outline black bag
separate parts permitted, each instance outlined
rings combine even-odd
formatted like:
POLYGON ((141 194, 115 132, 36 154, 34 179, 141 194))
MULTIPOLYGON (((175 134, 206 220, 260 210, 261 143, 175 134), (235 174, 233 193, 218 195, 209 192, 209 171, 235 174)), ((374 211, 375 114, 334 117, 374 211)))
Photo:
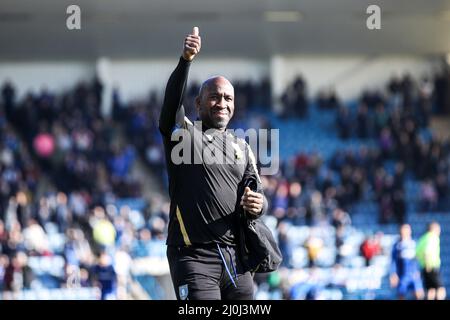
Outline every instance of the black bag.
MULTIPOLYGON (((278 268, 282 261, 282 254, 270 230, 261 219, 249 219, 246 213, 241 206, 239 206, 238 215, 238 248, 243 262, 247 269, 253 273, 262 273, 275 271, 278 268)), ((256 181, 248 181, 244 183, 244 187, 242 191, 247 185, 252 191, 256 191, 256 181)))

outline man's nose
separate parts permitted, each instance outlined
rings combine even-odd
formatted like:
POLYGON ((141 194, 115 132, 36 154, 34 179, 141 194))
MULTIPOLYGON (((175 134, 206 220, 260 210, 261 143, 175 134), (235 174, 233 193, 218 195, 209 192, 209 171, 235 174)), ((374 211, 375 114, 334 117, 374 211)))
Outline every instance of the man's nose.
POLYGON ((221 97, 218 102, 217 106, 222 108, 226 108, 227 104, 227 102, 225 98, 226 97, 221 97))

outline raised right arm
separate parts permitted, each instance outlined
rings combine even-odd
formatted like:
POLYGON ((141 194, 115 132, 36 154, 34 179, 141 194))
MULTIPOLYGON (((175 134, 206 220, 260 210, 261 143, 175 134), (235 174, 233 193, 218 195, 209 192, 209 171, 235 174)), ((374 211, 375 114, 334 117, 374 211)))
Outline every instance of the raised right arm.
POLYGON ((166 87, 164 100, 159 120, 159 129, 164 136, 170 136, 176 124, 176 119, 181 116, 184 120, 184 112, 182 105, 183 96, 187 81, 190 65, 195 56, 200 52, 201 42, 200 36, 198 34, 198 28, 194 26, 192 34, 188 35, 185 39, 182 57, 181 56, 177 66, 170 76, 166 87), (177 116, 177 113, 182 113, 177 116))

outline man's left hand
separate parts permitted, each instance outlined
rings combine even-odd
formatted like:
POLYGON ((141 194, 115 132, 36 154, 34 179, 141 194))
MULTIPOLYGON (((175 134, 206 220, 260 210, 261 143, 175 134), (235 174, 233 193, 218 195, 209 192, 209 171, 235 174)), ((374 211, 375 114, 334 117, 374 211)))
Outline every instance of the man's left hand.
POLYGON ((260 193, 254 192, 248 187, 246 187, 240 203, 243 206, 244 210, 251 214, 256 215, 258 215, 262 211, 264 199, 263 201, 263 195, 260 193))

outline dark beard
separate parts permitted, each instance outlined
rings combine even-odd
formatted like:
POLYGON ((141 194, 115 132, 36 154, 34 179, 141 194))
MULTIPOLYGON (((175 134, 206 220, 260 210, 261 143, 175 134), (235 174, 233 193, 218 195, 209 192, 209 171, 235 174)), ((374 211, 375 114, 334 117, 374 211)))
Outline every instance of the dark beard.
POLYGON ((222 119, 224 120, 215 119, 211 117, 207 117, 206 119, 201 119, 206 127, 208 128, 215 129, 225 129, 227 126, 229 122, 229 119, 222 119))
POLYGON ((226 128, 228 124, 229 120, 215 120, 211 119, 211 121, 213 125, 214 128, 219 129, 226 128))

